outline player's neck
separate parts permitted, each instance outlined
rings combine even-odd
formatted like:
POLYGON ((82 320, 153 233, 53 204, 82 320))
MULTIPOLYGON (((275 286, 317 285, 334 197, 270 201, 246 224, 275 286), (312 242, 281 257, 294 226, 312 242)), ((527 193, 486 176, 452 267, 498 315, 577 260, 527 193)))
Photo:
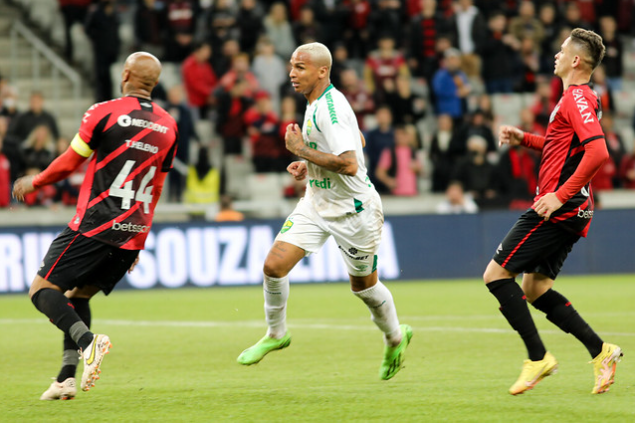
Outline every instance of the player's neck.
POLYGON ((566 91, 570 86, 575 85, 579 85, 588 84, 590 81, 590 75, 585 72, 579 72, 574 70, 568 75, 562 78, 563 84, 563 90, 566 91))
POLYGON ((316 100, 324 93, 331 84, 330 79, 322 79, 316 86, 309 94, 305 95, 305 97, 310 105, 312 103, 316 100))

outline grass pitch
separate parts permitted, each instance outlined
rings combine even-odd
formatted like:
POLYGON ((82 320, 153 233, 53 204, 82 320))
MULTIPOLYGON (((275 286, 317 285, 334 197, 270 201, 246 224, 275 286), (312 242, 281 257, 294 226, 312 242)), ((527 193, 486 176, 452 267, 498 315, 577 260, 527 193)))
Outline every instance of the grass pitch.
POLYGON ((570 335, 563 334, 538 312, 533 313, 545 344, 560 362, 559 373, 542 381, 535 389, 515 398, 506 392, 517 377, 526 354, 521 341, 498 312, 496 301, 479 280, 387 283, 393 293, 402 322, 413 326, 414 336, 406 358, 406 367, 392 381, 380 381, 378 375, 383 346, 380 332, 375 328, 363 303, 351 294, 347 284, 292 285, 288 311, 289 328, 293 336, 290 348, 269 354, 260 364, 246 368, 235 363, 237 355, 265 333, 261 287, 194 289, 147 291, 116 291, 107 298, 99 294, 92 302, 94 331, 109 334, 114 346, 102 365, 102 378, 88 394, 80 391, 74 401, 39 402, 39 397, 57 373, 61 360, 61 333, 37 312, 25 295, 0 297, 0 370, 1 380, 0 421, 220 421, 399 421, 560 422, 635 421, 635 344, 634 275, 614 276, 562 277, 555 284, 605 340, 619 344, 626 353, 618 368, 615 384, 607 394, 592 396, 593 375, 587 350, 570 335))

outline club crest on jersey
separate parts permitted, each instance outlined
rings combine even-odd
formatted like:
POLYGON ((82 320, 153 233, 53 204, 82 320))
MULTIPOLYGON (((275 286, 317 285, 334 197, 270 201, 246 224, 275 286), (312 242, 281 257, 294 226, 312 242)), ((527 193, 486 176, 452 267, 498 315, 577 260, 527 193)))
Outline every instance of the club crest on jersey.
POLYGON ((294 223, 290 220, 286 220, 282 227, 280 231, 280 233, 284 233, 291 229, 294 223))
POLYGON ((306 133, 308 137, 311 133, 313 128, 313 123, 312 125, 311 119, 308 119, 305 126, 306 126, 306 133))

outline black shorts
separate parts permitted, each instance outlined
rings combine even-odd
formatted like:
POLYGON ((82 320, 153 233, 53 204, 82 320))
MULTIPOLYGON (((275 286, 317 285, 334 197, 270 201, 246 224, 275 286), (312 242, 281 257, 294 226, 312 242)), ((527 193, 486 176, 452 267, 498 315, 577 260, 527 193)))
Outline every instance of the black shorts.
POLYGON ((508 233, 496 251, 493 260, 504 268, 513 273, 540 273, 554 280, 560 271, 565 260, 574 245, 578 240, 580 236, 561 228, 558 224, 546 221, 530 208, 518 220, 508 233))
POLYGON ((52 243, 45 257, 39 270, 38 275, 65 291, 78 287, 83 287, 87 285, 99 287, 107 296, 125 274, 139 254, 139 250, 126 250, 91 239, 67 227, 52 243))

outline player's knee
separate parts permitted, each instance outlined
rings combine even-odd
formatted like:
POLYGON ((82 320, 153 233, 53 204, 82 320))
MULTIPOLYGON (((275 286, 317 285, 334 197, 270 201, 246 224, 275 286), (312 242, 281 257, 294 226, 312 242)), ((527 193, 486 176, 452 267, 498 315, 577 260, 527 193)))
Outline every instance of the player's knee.
POLYGON ((276 278, 280 278, 284 277, 288 273, 281 264, 277 261, 267 258, 264 263, 263 270, 264 274, 270 277, 276 278))
POLYGON ((504 268, 499 265, 499 264, 492 260, 487 267, 483 275, 483 280, 485 284, 493 282, 497 280, 504 279, 512 278, 516 276, 504 268))

